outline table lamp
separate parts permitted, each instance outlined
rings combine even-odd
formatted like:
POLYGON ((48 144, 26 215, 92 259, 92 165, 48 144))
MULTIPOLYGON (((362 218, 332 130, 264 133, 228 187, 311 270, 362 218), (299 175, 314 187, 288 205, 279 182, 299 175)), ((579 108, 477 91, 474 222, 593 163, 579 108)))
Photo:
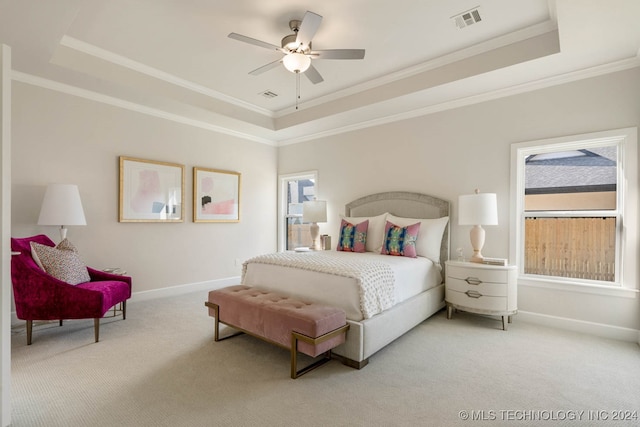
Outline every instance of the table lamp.
POLYGON ((38 225, 53 225, 60 226, 60 235, 62 241, 66 238, 67 230, 66 226, 73 225, 86 225, 84 213, 77 185, 67 184, 49 184, 46 191, 42 204, 38 221, 38 225))
POLYGON ((458 206, 459 225, 474 225, 470 232, 470 238, 472 247, 474 252, 470 260, 472 262, 482 263, 483 257, 481 250, 484 245, 485 239, 485 231, 481 225, 498 225, 497 204, 497 197, 495 193, 480 193, 477 188, 474 195, 459 195, 458 206))
POLYGON ((303 203, 303 222, 307 223, 311 223, 310 230, 312 241, 312 250, 320 250, 319 233, 319 229, 318 222, 327 222, 327 216, 326 201, 307 201, 303 203))

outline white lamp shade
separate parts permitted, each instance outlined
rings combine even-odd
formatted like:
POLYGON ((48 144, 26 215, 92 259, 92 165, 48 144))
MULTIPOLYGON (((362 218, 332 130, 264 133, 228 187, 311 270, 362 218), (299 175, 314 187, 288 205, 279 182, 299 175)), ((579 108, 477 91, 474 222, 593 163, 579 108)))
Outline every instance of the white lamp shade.
POLYGON ((292 72, 297 72, 302 73, 306 71, 309 67, 311 63, 311 59, 307 56, 300 53, 294 52, 287 55, 283 57, 283 63, 286 69, 292 72))
POLYGON ((307 201, 303 203, 303 222, 310 223, 327 222, 327 216, 326 201, 307 201))
POLYGON ((458 206, 459 225, 498 225, 497 202, 497 197, 495 193, 478 193, 469 195, 459 195, 458 206))
POLYGON ((86 225, 85 217, 77 185, 65 184, 49 184, 46 191, 43 201, 38 221, 38 225, 53 225, 57 226, 80 225, 86 225))

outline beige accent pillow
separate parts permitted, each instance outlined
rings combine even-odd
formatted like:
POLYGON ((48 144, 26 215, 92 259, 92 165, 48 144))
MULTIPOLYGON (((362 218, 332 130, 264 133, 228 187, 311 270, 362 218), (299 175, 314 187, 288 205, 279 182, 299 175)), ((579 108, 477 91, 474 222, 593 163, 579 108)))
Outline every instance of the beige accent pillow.
POLYGON ((421 219, 397 217, 389 213, 387 220, 398 226, 405 227, 419 222, 421 223, 416 244, 416 249, 417 255, 431 259, 434 263, 440 263, 440 250, 443 234, 450 217, 443 217, 435 219, 421 219))
POLYGON ((77 250, 66 238, 55 247, 52 247, 33 242, 30 243, 33 259, 40 267, 50 275, 64 282, 74 285, 90 281, 90 276, 84 263, 77 252, 77 250))
POLYGON ((366 240, 365 245, 365 251, 380 253, 383 245, 387 214, 386 212, 377 216, 367 217, 346 217, 340 214, 340 218, 355 225, 364 222, 365 220, 369 220, 366 240))

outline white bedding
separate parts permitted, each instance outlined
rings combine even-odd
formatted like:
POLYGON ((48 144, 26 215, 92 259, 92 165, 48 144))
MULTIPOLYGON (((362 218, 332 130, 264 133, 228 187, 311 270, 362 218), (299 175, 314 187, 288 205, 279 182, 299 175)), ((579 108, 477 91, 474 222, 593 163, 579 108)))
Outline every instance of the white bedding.
MULTIPOLYGON (((371 312, 363 313, 360 286, 357 279, 336 274, 264 263, 253 262, 249 260, 245 265, 242 283, 267 290, 284 292, 290 295, 341 308, 345 311, 348 319, 356 321, 371 317, 371 312)), ((348 260, 362 260, 380 262, 392 271, 394 281, 392 301, 396 304, 442 283, 441 268, 425 257, 411 258, 376 254, 371 252, 357 253, 334 251, 322 251, 320 252, 307 252, 288 254, 287 258, 320 256, 348 260)))

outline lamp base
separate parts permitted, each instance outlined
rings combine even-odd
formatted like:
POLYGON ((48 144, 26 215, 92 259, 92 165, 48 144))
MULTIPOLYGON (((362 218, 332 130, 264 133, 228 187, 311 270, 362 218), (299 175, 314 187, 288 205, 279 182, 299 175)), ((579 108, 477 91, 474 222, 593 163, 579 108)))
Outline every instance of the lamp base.
POLYGON ((469 261, 471 262, 478 263, 483 263, 484 257, 479 252, 478 254, 474 253, 471 257, 469 261))
POLYGON ((312 240, 311 250, 320 250, 319 233, 319 227, 317 223, 313 222, 310 226, 310 232, 312 240))
POLYGON ((481 254, 481 250, 484 245, 485 239, 485 230, 479 225, 475 225, 470 232, 470 238, 472 247, 474 252, 471 258, 470 257, 470 262, 481 263, 483 262, 483 255, 481 254))

